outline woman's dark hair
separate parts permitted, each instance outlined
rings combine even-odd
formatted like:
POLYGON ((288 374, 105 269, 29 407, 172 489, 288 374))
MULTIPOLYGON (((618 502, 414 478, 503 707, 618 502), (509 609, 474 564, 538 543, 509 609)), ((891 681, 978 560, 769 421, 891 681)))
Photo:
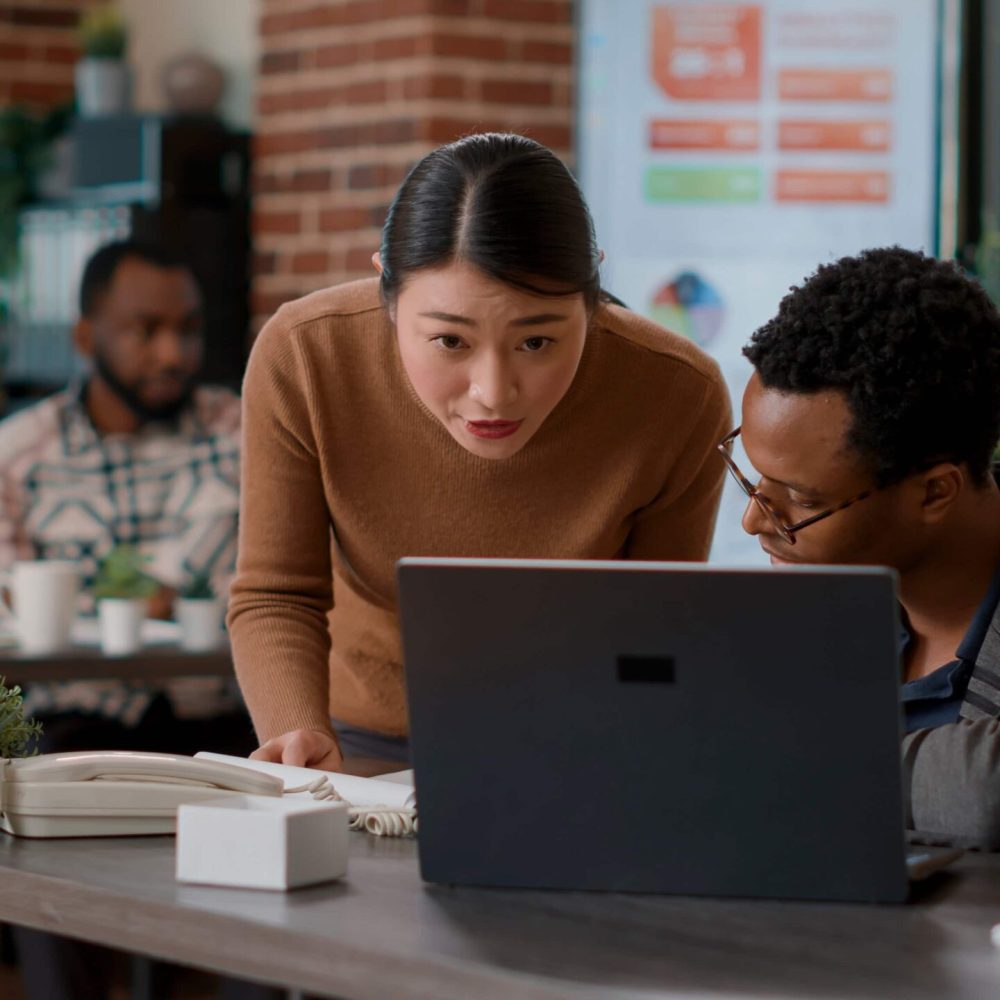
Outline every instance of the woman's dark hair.
POLYGON ((984 484, 1000 432, 1000 315, 983 288, 953 264, 898 247, 872 249, 821 267, 801 286, 793 288, 781 303, 777 315, 755 332, 744 352, 766 388, 799 394, 832 389, 843 392, 853 418, 848 443, 868 461, 880 485, 888 485, 943 460, 966 464, 975 483, 984 484))
POLYGON ((380 253, 382 264, 381 290, 384 302, 393 302, 407 278, 418 270, 464 260, 498 281, 539 294, 554 295, 582 293, 589 309, 600 299, 599 255, 590 214, 577 184, 565 166, 551 151, 530 139, 514 134, 487 133, 467 136, 427 154, 408 174, 390 207, 382 233, 380 253))

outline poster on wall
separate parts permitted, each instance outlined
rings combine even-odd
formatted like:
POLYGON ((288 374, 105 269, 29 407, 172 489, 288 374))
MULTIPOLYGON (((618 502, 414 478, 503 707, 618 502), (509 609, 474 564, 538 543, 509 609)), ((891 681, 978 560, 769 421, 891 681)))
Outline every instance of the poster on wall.
MULTIPOLYGON (((633 309, 692 339, 719 360, 737 411, 750 368, 740 352, 754 330, 774 314, 782 296, 824 262, 874 246, 893 244, 937 252, 939 8, 937 0, 874 0, 846 5, 840 0, 761 0, 755 3, 582 0, 578 169, 605 255, 604 285, 633 309)), ((758 565, 766 560, 738 525, 745 498, 728 483, 712 553, 713 562, 758 565)))

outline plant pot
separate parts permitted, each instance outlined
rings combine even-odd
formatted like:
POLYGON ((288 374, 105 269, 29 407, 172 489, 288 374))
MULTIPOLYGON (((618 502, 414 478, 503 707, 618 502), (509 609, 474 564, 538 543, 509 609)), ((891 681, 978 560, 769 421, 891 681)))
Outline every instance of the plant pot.
POLYGON ((190 651, 205 651, 217 648, 222 640, 223 603, 217 598, 180 598, 175 601, 175 616, 181 628, 181 648, 190 651))
POLYGON ((76 63, 75 74, 77 103, 80 116, 90 118, 126 113, 131 107, 131 71, 127 63, 117 59, 86 58, 76 63))
POLYGON ((147 605, 144 599, 104 598, 98 601, 98 610, 101 645, 103 651, 109 655, 126 655, 134 652, 141 647, 141 628, 147 612, 147 605))

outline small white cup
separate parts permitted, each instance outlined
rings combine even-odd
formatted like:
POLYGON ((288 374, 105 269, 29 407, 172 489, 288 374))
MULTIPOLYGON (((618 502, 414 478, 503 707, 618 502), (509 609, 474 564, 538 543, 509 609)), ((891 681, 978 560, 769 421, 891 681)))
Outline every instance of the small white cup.
POLYGON ((181 630, 181 648, 190 651, 207 651, 217 648, 220 644, 222 637, 223 604, 218 598, 198 599, 178 598, 174 605, 175 615, 181 630))
POLYGON ((72 562, 56 560, 15 562, 3 579, 11 594, 12 612, 0 604, 12 624, 19 645, 26 653, 51 653, 67 648, 70 643, 70 633, 76 614, 80 581, 78 568, 72 562))
POLYGON ((134 652, 141 647, 141 628, 147 612, 146 600, 141 599, 103 598, 98 601, 99 626, 102 650, 109 655, 126 655, 134 652))

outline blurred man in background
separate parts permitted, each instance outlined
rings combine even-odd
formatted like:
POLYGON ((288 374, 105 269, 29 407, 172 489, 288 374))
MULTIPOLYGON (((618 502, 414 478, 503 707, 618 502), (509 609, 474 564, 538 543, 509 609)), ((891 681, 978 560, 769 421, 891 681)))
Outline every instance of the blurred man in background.
MULTIPOLYGON (((132 545, 148 558, 147 572, 161 584, 149 605, 152 617, 169 618, 175 590, 193 577, 207 575, 223 598, 234 567, 238 502, 240 404, 237 396, 227 390, 195 386, 204 347, 199 288, 188 266, 159 249, 133 242, 118 242, 99 249, 85 267, 80 293, 80 316, 74 331, 76 348, 90 363, 90 372, 67 388, 0 423, 0 569, 19 559, 62 559, 77 563, 86 586, 93 578, 98 562, 117 545, 132 545)), ((29 686, 25 709, 45 723, 44 750, 127 747, 183 749, 180 722, 212 721, 212 743, 230 743, 241 731, 251 749, 250 730, 229 681, 215 680, 166 684, 83 681, 29 686)))
MULTIPOLYGON (((54 559, 74 561, 87 588, 101 560, 118 545, 133 546, 148 559, 146 570, 160 585, 148 608, 153 617, 169 618, 176 591, 192 578, 208 576, 218 597, 225 598, 235 562, 238 505, 240 401, 231 391, 196 385, 203 352, 201 293, 188 265, 160 249, 134 242, 118 242, 99 249, 85 267, 80 290, 80 317, 74 329, 75 347, 89 362, 87 374, 66 389, 0 422, 0 570, 17 560, 54 559)), ((43 723, 42 752, 96 749, 129 749, 193 753, 204 748, 246 756, 257 744, 233 679, 195 678, 166 681, 78 681, 27 685, 24 709, 43 723)), ((27 996, 51 998, 107 996, 110 964, 108 952, 19 928, 15 933, 27 996)))

